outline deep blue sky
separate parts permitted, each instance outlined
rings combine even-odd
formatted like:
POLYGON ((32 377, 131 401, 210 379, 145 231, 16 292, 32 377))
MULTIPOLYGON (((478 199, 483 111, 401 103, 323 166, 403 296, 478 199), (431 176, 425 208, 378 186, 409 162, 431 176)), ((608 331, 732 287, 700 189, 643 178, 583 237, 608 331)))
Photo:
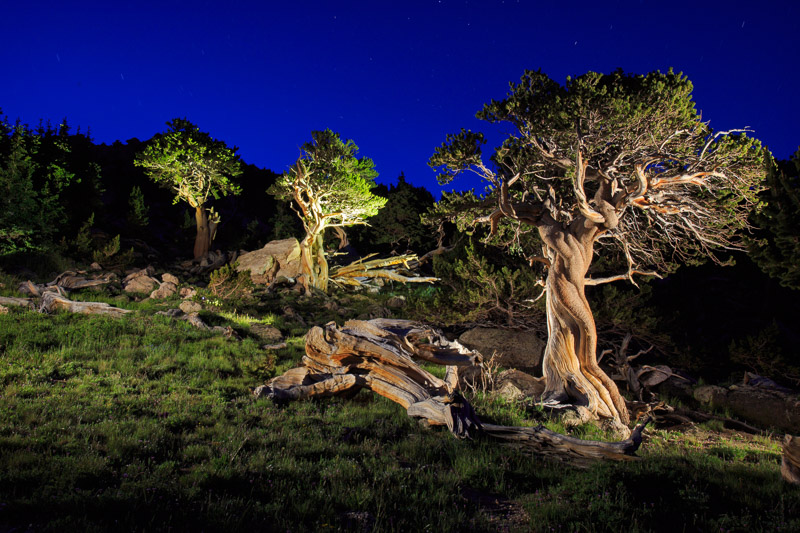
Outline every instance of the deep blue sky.
MULTIPOLYGON (((310 130, 330 128, 355 141, 381 174, 379 181, 393 182, 402 170, 410 181, 438 193, 433 172, 425 162, 447 133, 461 128, 486 129, 473 115, 488 99, 504 97, 509 81, 518 80, 524 69, 541 69, 557 81, 592 70, 606 72, 618 68, 637 73, 673 68, 687 74, 694 84, 696 104, 715 130, 749 126, 778 158, 788 158, 800 145, 800 58, 800 4, 797 0, 749 2, 608 1, 538 2, 529 0, 325 1, 204 2, 175 0, 123 2, 14 2, 7 0, 0 7, 3 43, 0 49, 0 108, 11 119, 35 124, 41 117, 56 122, 66 116, 72 126, 89 127, 96 142, 149 138, 174 117, 186 117, 217 138, 239 147, 243 160, 281 173, 299 156, 298 146, 310 138, 310 130)), ((459 189, 472 183, 456 181, 459 189)))

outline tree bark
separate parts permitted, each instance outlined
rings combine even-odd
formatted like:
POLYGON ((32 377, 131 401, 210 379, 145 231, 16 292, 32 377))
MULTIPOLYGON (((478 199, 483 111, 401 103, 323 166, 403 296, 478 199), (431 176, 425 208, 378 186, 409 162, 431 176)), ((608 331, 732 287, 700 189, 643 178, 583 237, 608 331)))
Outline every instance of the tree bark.
POLYGON ((327 293, 329 273, 323 243, 323 235, 324 231, 312 232, 307 232, 305 238, 300 242, 301 256, 301 273, 303 276, 303 284, 308 292, 312 287, 327 293))
POLYGON ((568 399, 577 404, 586 406, 593 414, 619 430, 623 430, 630 421, 625 403, 616 385, 598 365, 596 357, 597 335, 595 321, 584 291, 586 274, 592 259, 594 242, 600 231, 589 221, 584 219, 561 230, 554 222, 540 226, 540 233, 547 246, 550 263, 546 284, 548 340, 543 359, 543 369, 546 385, 544 400, 563 402, 568 399))
POLYGON ((194 260, 201 260, 207 256, 210 249, 210 235, 208 219, 208 212, 203 205, 195 207, 196 229, 196 237, 194 247, 194 260))

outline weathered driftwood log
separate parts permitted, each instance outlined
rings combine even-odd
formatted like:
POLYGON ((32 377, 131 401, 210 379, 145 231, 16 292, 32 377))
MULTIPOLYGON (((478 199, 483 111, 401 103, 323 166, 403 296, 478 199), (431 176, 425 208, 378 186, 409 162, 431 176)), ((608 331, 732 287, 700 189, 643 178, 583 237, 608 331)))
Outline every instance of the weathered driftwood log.
POLYGON ((66 271, 59 275, 52 281, 45 284, 35 284, 29 280, 20 284, 18 290, 23 293, 29 294, 35 297, 39 297, 48 291, 62 292, 62 290, 69 291, 92 287, 101 286, 109 283, 112 279, 113 275, 99 276, 96 275, 91 278, 84 277, 85 272, 66 271))
POLYGON ((787 482, 800 485, 800 436, 785 435, 783 442, 783 453, 781 469, 781 473, 783 477, 787 482))
POLYGON ((254 394, 282 401, 357 392, 360 388, 367 388, 403 406, 410 416, 424 420, 433 425, 445 425, 456 437, 473 437, 481 434, 558 458, 578 462, 601 458, 619 460, 631 459, 641 443, 642 424, 636 428, 628 440, 612 443, 580 440, 550 431, 543 427, 512 427, 481 423, 471 406, 458 392, 458 367, 480 365, 480 355, 467 349, 457 342, 449 341, 438 331, 426 325, 404 320, 377 319, 368 321, 348 321, 341 329, 333 322, 310 330, 306 338, 306 354, 303 358, 303 366, 292 369, 256 389, 254 394), (446 365, 444 379, 436 377, 417 364, 416 359, 446 365))
POLYGON ((369 279, 380 278, 406 283, 413 282, 436 282, 439 278, 415 276, 411 272, 413 268, 412 263, 418 265, 417 256, 412 254, 381 259, 368 260, 376 254, 372 254, 348 265, 332 268, 329 274, 330 281, 344 285, 361 286, 360 277, 369 279))
POLYGON ((42 296, 39 312, 53 312, 59 310, 75 313, 88 314, 98 314, 109 315, 115 317, 119 317, 132 311, 111 306, 107 303, 95 302, 80 302, 71 300, 54 292, 45 292, 42 296))
POLYGON ((30 298, 6 297, 0 297, 0 305, 10 305, 19 307, 23 307, 31 309, 35 308, 34 300, 30 298))

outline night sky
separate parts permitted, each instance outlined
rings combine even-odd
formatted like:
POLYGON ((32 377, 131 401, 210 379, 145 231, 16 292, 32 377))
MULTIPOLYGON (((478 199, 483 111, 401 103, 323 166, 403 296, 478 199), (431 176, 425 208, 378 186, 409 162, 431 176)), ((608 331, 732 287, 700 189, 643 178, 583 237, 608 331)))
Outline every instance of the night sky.
MULTIPOLYGON (((42 118, 58 122, 65 116, 73 127, 89 128, 96 142, 151 138, 172 117, 186 117, 217 138, 237 147, 244 161, 282 173, 294 160, 314 129, 330 128, 360 145, 362 155, 372 157, 384 183, 394 182, 402 170, 410 182, 438 193, 433 172, 426 163, 435 146, 461 127, 488 130, 474 115, 486 101, 505 96, 509 81, 518 80, 524 69, 541 69, 556 81, 591 70, 605 72, 618 68, 637 73, 673 68, 690 76, 697 105, 716 130, 749 126, 779 159, 790 158, 800 143, 800 59, 800 1, 722 2, 539 2, 528 0, 466 1, 462 0, 390 1, 209 2, 164 0, 157 2, 5 2, 0 7, 2 26, 0 108, 10 119, 35 124, 42 118)), ((476 185, 463 179, 447 189, 476 185)))

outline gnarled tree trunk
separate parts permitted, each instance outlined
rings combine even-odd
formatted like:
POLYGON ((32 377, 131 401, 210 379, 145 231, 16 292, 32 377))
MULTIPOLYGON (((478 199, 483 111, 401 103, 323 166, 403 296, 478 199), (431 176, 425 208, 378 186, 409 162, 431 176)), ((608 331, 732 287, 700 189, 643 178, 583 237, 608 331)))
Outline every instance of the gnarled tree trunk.
POLYGON ((323 291, 327 291, 329 275, 328 270, 328 265, 323 244, 323 231, 315 232, 307 231, 306 235, 300 243, 301 257, 301 273, 303 276, 303 283, 307 291, 312 287, 323 291))
POLYGON ((595 322, 584 292, 586 275, 592 259, 594 242, 601 231, 587 219, 566 228, 557 227, 554 223, 540 226, 540 233, 548 248, 550 266, 547 278, 547 308, 548 342, 544 353, 543 368, 546 385, 544 400, 559 401, 570 399, 577 404, 585 405, 591 412, 620 431, 630 421, 625 403, 616 385, 598 365, 596 357, 597 335, 595 322))

